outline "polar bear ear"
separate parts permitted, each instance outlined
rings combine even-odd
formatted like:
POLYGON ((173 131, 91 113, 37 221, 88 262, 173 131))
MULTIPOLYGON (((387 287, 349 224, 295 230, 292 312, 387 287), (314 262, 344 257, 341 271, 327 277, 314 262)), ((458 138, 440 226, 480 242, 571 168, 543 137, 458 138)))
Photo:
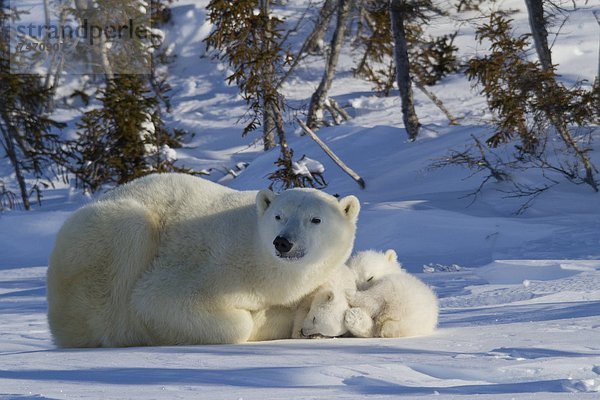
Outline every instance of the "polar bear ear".
POLYGON ((351 221, 356 222, 360 209, 360 203, 357 197, 353 196, 354 195, 349 195, 339 200, 339 204, 341 208, 344 213, 351 221))
POLYGON ((266 189, 258 192, 256 199, 256 204, 259 217, 263 215, 272 202, 276 195, 275 193, 270 190, 266 189))
POLYGON ((385 252, 385 256, 388 261, 393 262, 397 262, 398 260, 397 254, 393 249, 389 249, 385 252))
POLYGON ((333 291, 328 291, 325 293, 326 301, 329 302, 330 302, 334 300, 335 296, 333 291))

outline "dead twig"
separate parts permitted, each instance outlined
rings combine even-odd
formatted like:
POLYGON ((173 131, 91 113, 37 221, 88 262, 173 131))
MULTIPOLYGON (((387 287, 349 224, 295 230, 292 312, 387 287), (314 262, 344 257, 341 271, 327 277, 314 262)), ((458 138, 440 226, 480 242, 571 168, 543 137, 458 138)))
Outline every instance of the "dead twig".
POLYGON ((334 162, 346 173, 355 180, 361 189, 365 189, 365 181, 354 171, 343 162, 322 140, 315 134, 313 130, 308 127, 303 121, 298 118, 296 118, 301 128, 315 141, 334 162))

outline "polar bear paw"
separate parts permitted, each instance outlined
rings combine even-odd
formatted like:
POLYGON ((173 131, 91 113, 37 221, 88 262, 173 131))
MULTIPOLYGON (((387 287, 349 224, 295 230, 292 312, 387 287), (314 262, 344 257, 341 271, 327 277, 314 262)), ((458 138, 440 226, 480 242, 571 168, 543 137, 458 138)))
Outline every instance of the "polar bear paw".
POLYGON ((408 336, 405 331, 405 327, 400 322, 396 321, 387 321, 382 323, 379 329, 378 337, 385 338, 396 338, 401 337, 408 336))
POLYGON ((353 336, 360 337, 373 337, 373 321, 369 315, 361 308, 351 308, 345 312, 344 322, 347 328, 353 336))

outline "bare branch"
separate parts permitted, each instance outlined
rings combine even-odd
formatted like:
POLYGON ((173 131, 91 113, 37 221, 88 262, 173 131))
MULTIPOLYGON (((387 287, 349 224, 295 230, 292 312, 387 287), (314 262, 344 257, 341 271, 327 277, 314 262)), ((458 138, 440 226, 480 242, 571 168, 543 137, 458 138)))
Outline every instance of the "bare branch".
POLYGON ((306 124, 298 118, 297 121, 302 129, 322 148, 325 152, 340 168, 357 182, 361 189, 365 189, 365 181, 354 171, 343 162, 306 124))

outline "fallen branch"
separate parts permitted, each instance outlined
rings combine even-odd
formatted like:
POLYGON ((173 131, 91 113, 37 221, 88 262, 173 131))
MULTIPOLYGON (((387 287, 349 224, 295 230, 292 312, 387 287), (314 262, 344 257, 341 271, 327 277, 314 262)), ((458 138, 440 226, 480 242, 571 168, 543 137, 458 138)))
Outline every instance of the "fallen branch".
POLYGON ((347 121, 351 119, 351 116, 336 102, 333 98, 329 98, 328 101, 330 105, 333 109, 337 111, 342 118, 347 121))
POLYGON ((341 123, 343 119, 340 114, 336 111, 328 101, 327 100, 324 104, 324 108, 329 112, 332 117, 334 124, 337 125, 341 124, 341 123))
POLYGON ((355 172, 342 161, 314 132, 304 122, 299 119, 297 119, 300 126, 326 153, 340 168, 357 182, 361 189, 365 189, 365 183, 363 179, 355 172))
POLYGON ((415 86, 423 92, 441 111, 445 114, 449 121, 449 125, 459 125, 457 118, 453 116, 450 112, 444 105, 442 101, 434 94, 425 87, 425 85, 417 80, 414 81, 415 86))

